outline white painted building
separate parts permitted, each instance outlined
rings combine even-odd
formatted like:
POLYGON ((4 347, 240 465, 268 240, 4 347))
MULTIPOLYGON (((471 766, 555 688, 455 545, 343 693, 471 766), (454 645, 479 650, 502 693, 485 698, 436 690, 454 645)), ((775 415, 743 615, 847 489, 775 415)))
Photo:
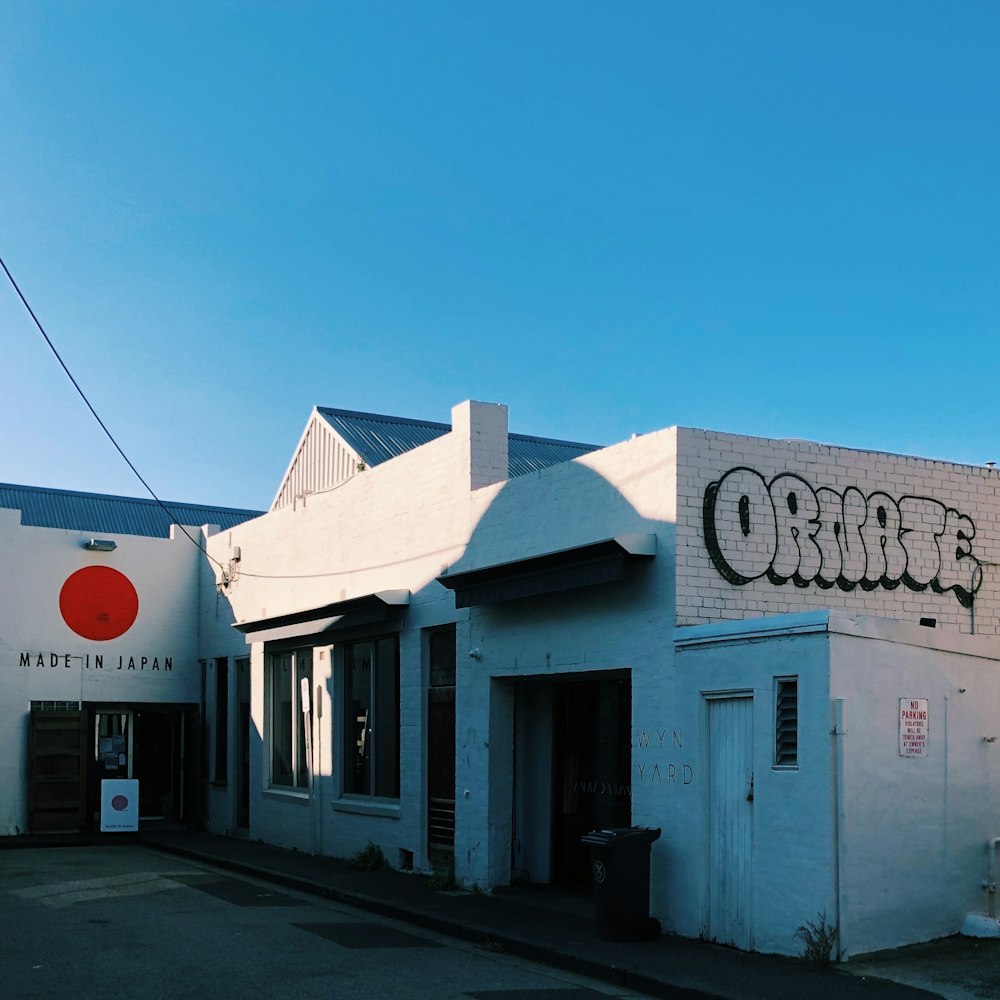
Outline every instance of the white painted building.
POLYGON ((650 910, 669 931, 768 952, 797 953, 796 928, 822 913, 839 928, 842 957, 958 932, 967 911, 985 908, 986 844, 1000 832, 996 795, 1000 752, 997 561, 1000 507, 992 470, 869 452, 672 428, 603 449, 508 434, 506 407, 463 402, 446 426, 323 409, 314 410, 269 513, 205 536, 208 559, 194 559, 188 598, 201 665, 208 827, 314 853, 349 857, 374 842, 393 865, 424 870, 452 864, 459 880, 486 888, 519 881, 585 883, 590 869, 579 837, 592 828, 637 825, 663 829, 652 849, 650 910))
POLYGON ((206 528, 193 527, 206 521, 229 526, 255 513, 171 503, 169 516, 153 501, 0 484, 0 547, 5 569, 0 582, 0 835, 91 829, 100 803, 100 781, 105 778, 139 778, 141 815, 197 821, 202 813, 200 750, 204 677, 198 654, 200 566, 206 528), (180 529, 171 519, 190 525, 180 529))

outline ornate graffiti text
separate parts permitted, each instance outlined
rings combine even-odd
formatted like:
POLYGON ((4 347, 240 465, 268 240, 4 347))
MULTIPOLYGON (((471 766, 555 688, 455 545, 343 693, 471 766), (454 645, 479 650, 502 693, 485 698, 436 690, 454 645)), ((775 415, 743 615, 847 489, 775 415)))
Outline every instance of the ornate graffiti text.
POLYGON ((717 570, 730 584, 743 585, 764 576, 776 586, 792 581, 794 585, 853 590, 895 589, 901 583, 913 591, 953 592, 962 607, 971 607, 982 580, 981 562, 971 552, 976 530, 971 518, 931 498, 905 495, 898 500, 879 490, 866 496, 853 486, 841 493, 829 487, 814 488, 798 475, 783 472, 767 482, 761 474, 750 468, 736 467, 706 488, 703 505, 703 523, 707 549, 717 570))

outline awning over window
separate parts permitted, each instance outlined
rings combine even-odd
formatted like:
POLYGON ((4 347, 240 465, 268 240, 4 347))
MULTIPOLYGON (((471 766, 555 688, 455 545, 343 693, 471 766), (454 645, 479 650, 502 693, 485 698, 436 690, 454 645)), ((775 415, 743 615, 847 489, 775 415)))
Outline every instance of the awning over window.
POLYGON ((461 572, 445 574, 437 578, 438 582, 455 593, 455 605, 459 608, 490 604, 619 580, 623 575, 626 561, 652 558, 656 551, 656 535, 651 534, 626 534, 572 548, 514 561, 461 572))
POLYGON ((392 610, 408 606, 411 594, 409 590, 388 590, 327 605, 317 608, 259 620, 238 622, 232 627, 245 634, 247 643, 277 641, 317 635, 327 632, 378 622, 388 618, 392 610))

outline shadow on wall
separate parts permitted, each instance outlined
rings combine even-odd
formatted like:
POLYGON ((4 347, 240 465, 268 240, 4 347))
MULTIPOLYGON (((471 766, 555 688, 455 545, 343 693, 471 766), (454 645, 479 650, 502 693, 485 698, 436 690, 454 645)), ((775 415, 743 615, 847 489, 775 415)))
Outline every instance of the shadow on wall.
MULTIPOLYGON (((634 822, 631 791, 633 732, 658 724, 659 697, 647 698, 649 686, 660 682, 673 652, 675 524, 642 515, 610 480, 576 461, 507 482, 480 518, 462 556, 439 580, 455 593, 457 608, 468 607, 468 620, 459 624, 456 747, 458 805, 455 846, 456 873, 483 885, 505 884, 522 871, 536 881, 571 881, 580 871, 579 833, 591 822, 619 825, 634 822), (598 802, 601 795, 620 802, 598 802)), ((645 509, 672 508, 670 469, 657 465, 629 478, 645 509), (650 493, 662 482, 663 499, 650 493)))
MULTIPOLYGON (((569 462, 538 473, 508 481, 483 513, 469 539, 463 554, 439 579, 456 592, 456 605, 470 607, 472 638, 486 640, 494 624, 502 624, 505 630, 540 616, 557 629, 571 624, 583 608, 624 625, 620 616, 644 608, 668 618, 672 629, 674 595, 673 562, 675 524, 643 516, 613 483, 579 462, 569 462)), ((662 473, 664 506, 671 483, 665 467, 662 473)), ((577 645, 571 635, 556 636, 563 644, 577 645)), ((658 506, 658 497, 643 496, 646 506, 658 506)), ((658 469, 643 473, 643 478, 653 482, 658 469)))

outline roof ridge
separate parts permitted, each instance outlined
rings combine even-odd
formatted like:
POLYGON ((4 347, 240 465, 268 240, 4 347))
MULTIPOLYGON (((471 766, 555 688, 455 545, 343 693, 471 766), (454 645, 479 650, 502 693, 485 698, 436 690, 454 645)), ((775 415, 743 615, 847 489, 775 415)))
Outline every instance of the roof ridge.
POLYGON ((316 405, 317 411, 324 414, 332 414, 344 417, 362 418, 381 422, 402 423, 446 430, 451 430, 451 424, 414 418, 393 416, 392 415, 342 409, 316 405))

